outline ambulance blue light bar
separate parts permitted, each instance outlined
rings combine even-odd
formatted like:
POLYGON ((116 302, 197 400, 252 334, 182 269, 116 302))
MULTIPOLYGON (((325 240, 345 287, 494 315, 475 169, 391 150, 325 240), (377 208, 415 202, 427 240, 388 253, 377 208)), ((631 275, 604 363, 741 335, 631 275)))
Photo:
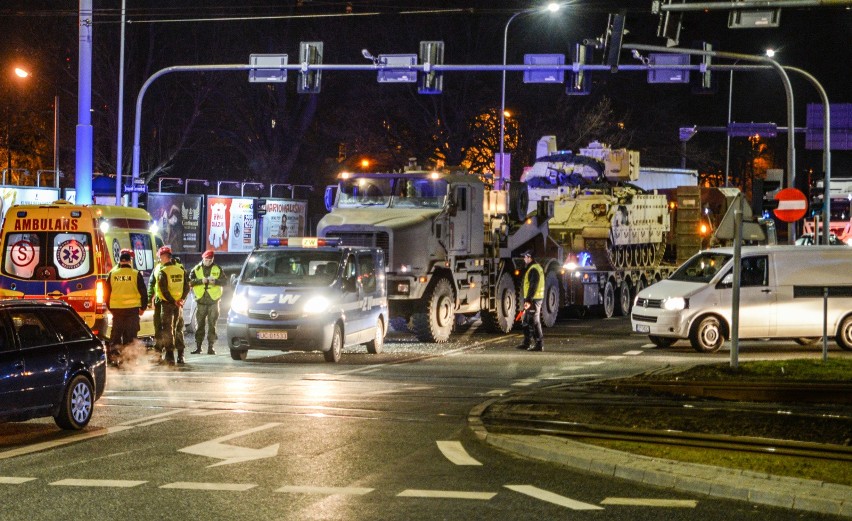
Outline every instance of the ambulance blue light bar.
POLYGON ((341 242, 341 238, 327 238, 305 237, 291 237, 287 238, 269 238, 267 241, 267 246, 274 247, 293 247, 312 248, 329 246, 334 247, 338 246, 341 242))

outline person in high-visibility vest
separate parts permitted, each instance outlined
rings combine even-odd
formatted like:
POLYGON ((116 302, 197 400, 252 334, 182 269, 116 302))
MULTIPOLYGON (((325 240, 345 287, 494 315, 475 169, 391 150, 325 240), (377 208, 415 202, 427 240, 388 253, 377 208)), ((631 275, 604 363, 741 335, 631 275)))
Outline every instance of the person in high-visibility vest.
POLYGON ((545 276, 542 267, 534 261, 532 251, 528 250, 523 253, 526 270, 523 277, 523 316, 522 321, 524 337, 524 342, 516 348, 531 351, 543 351, 543 333, 541 323, 541 309, 544 297, 545 276))
MULTIPOLYGON (((184 268, 173 259, 170 247, 164 246, 157 250, 161 265, 157 273, 156 297, 160 300, 162 307, 161 321, 163 350, 165 354, 165 361, 170 365, 175 365, 175 339, 177 335, 183 335, 183 331, 178 329, 180 324, 179 317, 182 312, 182 308, 189 291, 189 285, 184 268)), ((185 363, 183 348, 177 348, 177 364, 181 365, 185 363)))
POLYGON ((208 250, 203 253, 201 262, 190 271, 189 278, 189 283, 197 305, 196 310, 196 320, 197 324, 195 333, 196 349, 190 354, 201 354, 206 328, 207 354, 215 354, 214 345, 217 339, 216 326, 220 311, 219 305, 223 292, 223 287, 226 282, 225 272, 214 262, 214 250, 208 250))
MULTIPOLYGON (((148 304, 153 307, 154 312, 153 317, 153 324, 155 332, 155 337, 154 350, 158 353, 153 363, 161 363, 165 361, 164 356, 164 351, 162 345, 162 304, 157 296, 156 292, 158 271, 162 264, 158 260, 155 265, 150 276, 147 291, 148 304)), ((175 348, 180 351, 185 350, 185 342, 183 332, 185 328, 183 313, 180 313, 178 317, 178 324, 175 330, 181 334, 176 334, 174 338, 175 348)), ((179 257, 172 255, 172 260, 177 264, 183 267, 179 257)))
POLYGON ((109 342, 110 346, 110 362, 117 365, 121 362, 121 350, 136 339, 140 328, 140 318, 147 306, 147 292, 142 274, 132 266, 133 251, 128 249, 122 249, 119 254, 119 263, 108 274, 105 286, 105 300, 107 307, 112 315, 112 327, 109 342))

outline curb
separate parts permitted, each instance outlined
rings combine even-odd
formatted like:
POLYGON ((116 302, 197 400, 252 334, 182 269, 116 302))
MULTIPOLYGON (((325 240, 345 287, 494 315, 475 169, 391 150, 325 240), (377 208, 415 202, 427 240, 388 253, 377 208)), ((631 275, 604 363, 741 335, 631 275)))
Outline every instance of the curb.
POLYGON ((837 515, 852 518, 852 487, 812 480, 778 476, 745 470, 731 469, 643 456, 585 444, 550 435, 505 435, 488 433, 479 417, 496 399, 475 406, 469 414, 468 423, 476 437, 495 447, 527 457, 551 462, 594 473, 685 492, 809 512, 837 515))

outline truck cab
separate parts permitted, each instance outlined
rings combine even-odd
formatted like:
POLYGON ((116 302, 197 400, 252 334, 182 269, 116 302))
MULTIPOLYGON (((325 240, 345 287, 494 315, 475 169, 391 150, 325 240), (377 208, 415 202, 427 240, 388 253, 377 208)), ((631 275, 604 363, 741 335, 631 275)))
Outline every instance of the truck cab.
POLYGON ((322 351, 327 362, 339 362, 343 348, 365 343, 370 354, 381 353, 388 322, 388 312, 384 252, 379 248, 341 246, 339 239, 291 238, 269 239, 267 246, 255 249, 246 260, 240 274, 235 277, 235 291, 227 319, 227 334, 231 355, 234 360, 245 360, 249 349, 291 351, 322 351))

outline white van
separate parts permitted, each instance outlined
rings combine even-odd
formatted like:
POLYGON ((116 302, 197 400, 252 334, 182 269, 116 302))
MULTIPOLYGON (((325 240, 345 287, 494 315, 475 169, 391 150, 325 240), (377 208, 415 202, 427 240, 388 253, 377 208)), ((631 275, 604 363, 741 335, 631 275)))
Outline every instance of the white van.
MULTIPOLYGON (((852 249, 833 246, 755 246, 742 248, 739 320, 739 339, 790 338, 803 345, 815 342, 823 336, 823 287, 829 287, 827 330, 843 350, 852 350, 852 249)), ((632 331, 648 334, 651 342, 660 347, 668 347, 680 339, 689 339, 694 349, 700 352, 716 352, 730 335, 731 327, 733 248, 717 248, 698 252, 668 278, 644 289, 636 297, 631 317, 632 331)))

